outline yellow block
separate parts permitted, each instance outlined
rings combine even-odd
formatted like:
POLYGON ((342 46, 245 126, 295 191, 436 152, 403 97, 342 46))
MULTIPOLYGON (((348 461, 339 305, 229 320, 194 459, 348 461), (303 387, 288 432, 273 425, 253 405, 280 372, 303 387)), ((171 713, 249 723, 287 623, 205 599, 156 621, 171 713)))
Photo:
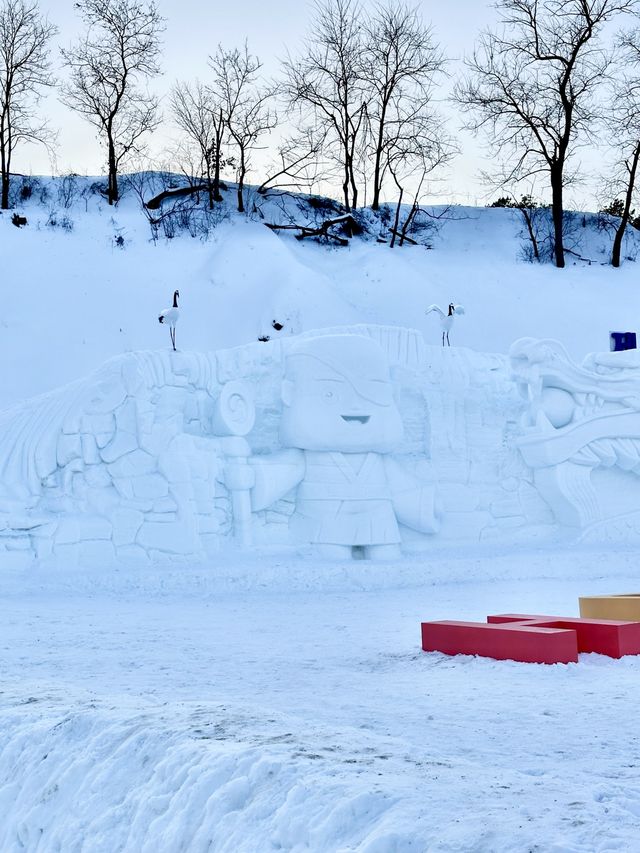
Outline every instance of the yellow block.
POLYGON ((584 618, 607 619, 625 621, 640 621, 640 593, 629 593, 629 594, 579 597, 580 616, 584 618))

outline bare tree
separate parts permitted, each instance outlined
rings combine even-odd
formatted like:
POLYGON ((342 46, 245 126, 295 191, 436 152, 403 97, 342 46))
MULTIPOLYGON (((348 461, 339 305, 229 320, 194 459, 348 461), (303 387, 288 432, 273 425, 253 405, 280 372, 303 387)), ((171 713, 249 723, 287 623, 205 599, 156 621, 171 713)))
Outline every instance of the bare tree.
POLYGON ((298 107, 310 120, 309 126, 316 128, 325 142, 325 150, 341 174, 344 201, 347 211, 357 206, 358 198, 357 163, 363 143, 366 115, 362 60, 363 56, 362 31, 359 22, 361 10, 356 0, 318 0, 315 5, 315 17, 304 55, 297 59, 288 58, 284 65, 285 78, 282 90, 290 105, 298 107))
POLYGON ((519 210, 525 225, 530 245, 530 256, 540 263, 541 258, 539 230, 546 213, 546 208, 538 203, 530 192, 522 195, 519 199, 511 193, 501 197, 491 204, 491 208, 505 208, 519 210))
POLYGON ((365 23, 364 77, 372 90, 367 105, 371 141, 370 152, 373 157, 373 188, 372 209, 379 209, 385 166, 393 156, 393 150, 407 135, 408 126, 419 116, 428 113, 435 79, 444 71, 444 59, 439 47, 433 40, 431 30, 422 23, 417 10, 402 3, 387 2, 387 5, 378 5, 373 14, 365 23))
POLYGON ((640 156, 640 30, 635 29, 622 35, 621 42, 620 66, 622 70, 619 80, 615 81, 605 116, 605 125, 611 144, 617 155, 609 190, 623 197, 620 212, 620 220, 616 228, 612 247, 611 264, 615 267, 620 267, 623 238, 630 220, 640 156))
POLYGON ((49 67, 49 41, 57 30, 39 11, 37 3, 24 0, 0 0, 0 171, 1 181, 0 208, 9 209, 10 174, 13 153, 17 145, 24 142, 37 142, 47 145, 52 139, 47 123, 36 116, 35 108, 43 88, 54 84, 49 67))
POLYGON ((216 201, 222 201, 220 190, 220 176, 223 165, 222 150, 225 131, 224 109, 220 98, 215 95, 211 88, 197 80, 194 84, 179 83, 174 86, 171 96, 171 103, 175 121, 199 152, 201 177, 205 180, 208 188, 209 206, 212 210, 216 201))
POLYGON ((70 70, 70 80, 62 89, 62 101, 82 115, 97 128, 107 148, 108 170, 108 201, 111 205, 119 200, 118 172, 126 158, 141 151, 142 137, 157 126, 157 99, 141 86, 159 73, 160 37, 163 21, 153 1, 146 4, 131 0, 78 0, 75 5, 86 27, 86 33, 76 44, 62 52, 64 63, 70 70))
POLYGON ((398 198, 393 226, 391 228, 391 249, 395 246, 396 237, 400 237, 400 246, 407 240, 407 233, 416 214, 420 208, 421 198, 426 187, 429 175, 436 169, 450 160, 454 150, 440 123, 434 116, 417 114, 411 122, 404 125, 405 134, 396 136, 393 146, 387 149, 385 169, 389 172, 398 191, 398 198), (412 204, 403 224, 399 223, 405 191, 412 190, 412 204))
POLYGON ((324 171, 323 166, 320 159, 324 144, 324 138, 313 128, 306 127, 297 133, 282 140, 278 147, 277 155, 273 163, 267 167, 266 177, 256 191, 260 194, 265 194, 270 190, 280 189, 285 191, 298 190, 304 190, 311 192, 320 179, 324 171))
POLYGON ((618 15, 637 9, 637 0, 499 0, 496 5, 501 14, 502 28, 499 32, 487 31, 481 37, 472 57, 467 63, 469 74, 456 88, 455 98, 472 116, 466 126, 475 131, 486 130, 495 153, 505 161, 505 181, 509 183, 545 173, 550 181, 554 232, 554 254, 556 266, 564 268, 563 223, 564 206, 563 193, 567 178, 566 165, 579 140, 588 140, 595 122, 598 106, 593 94, 605 75, 611 60, 610 53, 603 48, 599 37, 605 25, 618 15))
POLYGON ((274 129, 277 123, 277 118, 270 105, 273 96, 271 92, 258 88, 257 75, 261 67, 259 59, 249 53, 246 42, 244 48, 225 51, 220 45, 216 54, 209 60, 215 75, 214 89, 223 104, 225 124, 231 138, 237 149, 236 171, 238 207, 238 211, 244 212, 244 182, 249 166, 250 153, 256 147, 258 139, 265 133, 274 129))
POLYGON ((180 174, 188 186, 201 188, 196 192, 196 197, 199 203, 199 192, 206 192, 209 188, 206 182, 206 177, 203 181, 203 171, 201 154, 194 143, 188 138, 176 138, 171 140, 163 154, 163 162, 162 171, 169 175, 180 174))

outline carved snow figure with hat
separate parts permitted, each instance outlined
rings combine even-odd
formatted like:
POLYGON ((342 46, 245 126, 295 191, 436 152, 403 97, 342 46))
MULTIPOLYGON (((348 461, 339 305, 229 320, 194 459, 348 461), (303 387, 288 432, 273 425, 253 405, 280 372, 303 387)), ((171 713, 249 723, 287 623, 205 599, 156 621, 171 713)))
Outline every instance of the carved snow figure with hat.
POLYGON ((282 393, 283 411, 280 426, 280 441, 285 450, 276 454, 250 459, 256 476, 251 496, 253 511, 265 509, 296 487, 295 510, 289 526, 297 541, 316 544, 324 555, 339 558, 355 556, 354 547, 365 557, 390 560, 401 554, 398 522, 423 533, 434 533, 439 529, 434 487, 417 479, 390 456, 404 437, 401 416, 395 402, 387 358, 373 339, 356 335, 327 335, 300 340, 287 353, 282 393))

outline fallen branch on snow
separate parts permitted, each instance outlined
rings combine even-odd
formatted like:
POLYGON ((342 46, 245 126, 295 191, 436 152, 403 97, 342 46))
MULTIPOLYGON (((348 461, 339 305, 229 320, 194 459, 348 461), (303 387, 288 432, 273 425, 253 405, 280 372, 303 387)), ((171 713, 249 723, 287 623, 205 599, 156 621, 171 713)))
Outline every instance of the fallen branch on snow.
MULTIPOLYGON (((163 201, 170 198, 175 198, 192 195, 198 193, 209 193, 209 187, 205 184, 193 186, 188 186, 170 190, 165 190, 144 204, 149 209, 154 210, 159 209, 163 201)), ((220 182, 220 189, 226 188, 220 182)))
POLYGON ((265 223, 266 226, 272 230, 296 230, 301 233, 295 235, 296 239, 301 240, 311 237, 322 237, 333 240, 340 245, 345 246, 349 244, 348 238, 340 236, 331 232, 330 229, 335 226, 341 226, 349 237, 361 232, 361 228, 351 215, 346 215, 334 219, 326 220, 318 227, 306 225, 290 224, 265 223))

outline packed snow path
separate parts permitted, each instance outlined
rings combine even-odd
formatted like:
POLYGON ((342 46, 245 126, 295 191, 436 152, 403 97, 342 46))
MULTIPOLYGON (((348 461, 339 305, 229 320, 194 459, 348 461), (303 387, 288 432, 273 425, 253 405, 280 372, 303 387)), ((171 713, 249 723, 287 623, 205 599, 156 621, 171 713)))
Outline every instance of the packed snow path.
POLYGON ((430 584, 413 586, 425 563, 404 567, 404 588, 394 585, 385 566, 338 566, 322 579, 313 562, 286 565, 265 558, 262 577, 299 574, 298 592, 286 592, 276 583, 261 591, 258 567, 252 588, 235 592, 200 575, 116 573, 91 579, 77 575, 4 575, 1 581, 3 619, 0 629, 0 851, 15 851, 234 851, 365 851, 369 853, 416 853, 420 851, 637 851, 640 792, 637 692, 640 659, 582 655, 579 665, 542 666, 422 653, 419 648, 420 620, 439 618, 482 619, 490 612, 526 612, 577 615, 577 595, 636 589, 636 579, 598 579, 610 559, 631 577, 635 572, 635 555, 577 551, 460 559, 455 574, 498 577, 509 562, 521 571, 576 578, 431 584, 451 569, 451 557, 429 559, 430 584))

